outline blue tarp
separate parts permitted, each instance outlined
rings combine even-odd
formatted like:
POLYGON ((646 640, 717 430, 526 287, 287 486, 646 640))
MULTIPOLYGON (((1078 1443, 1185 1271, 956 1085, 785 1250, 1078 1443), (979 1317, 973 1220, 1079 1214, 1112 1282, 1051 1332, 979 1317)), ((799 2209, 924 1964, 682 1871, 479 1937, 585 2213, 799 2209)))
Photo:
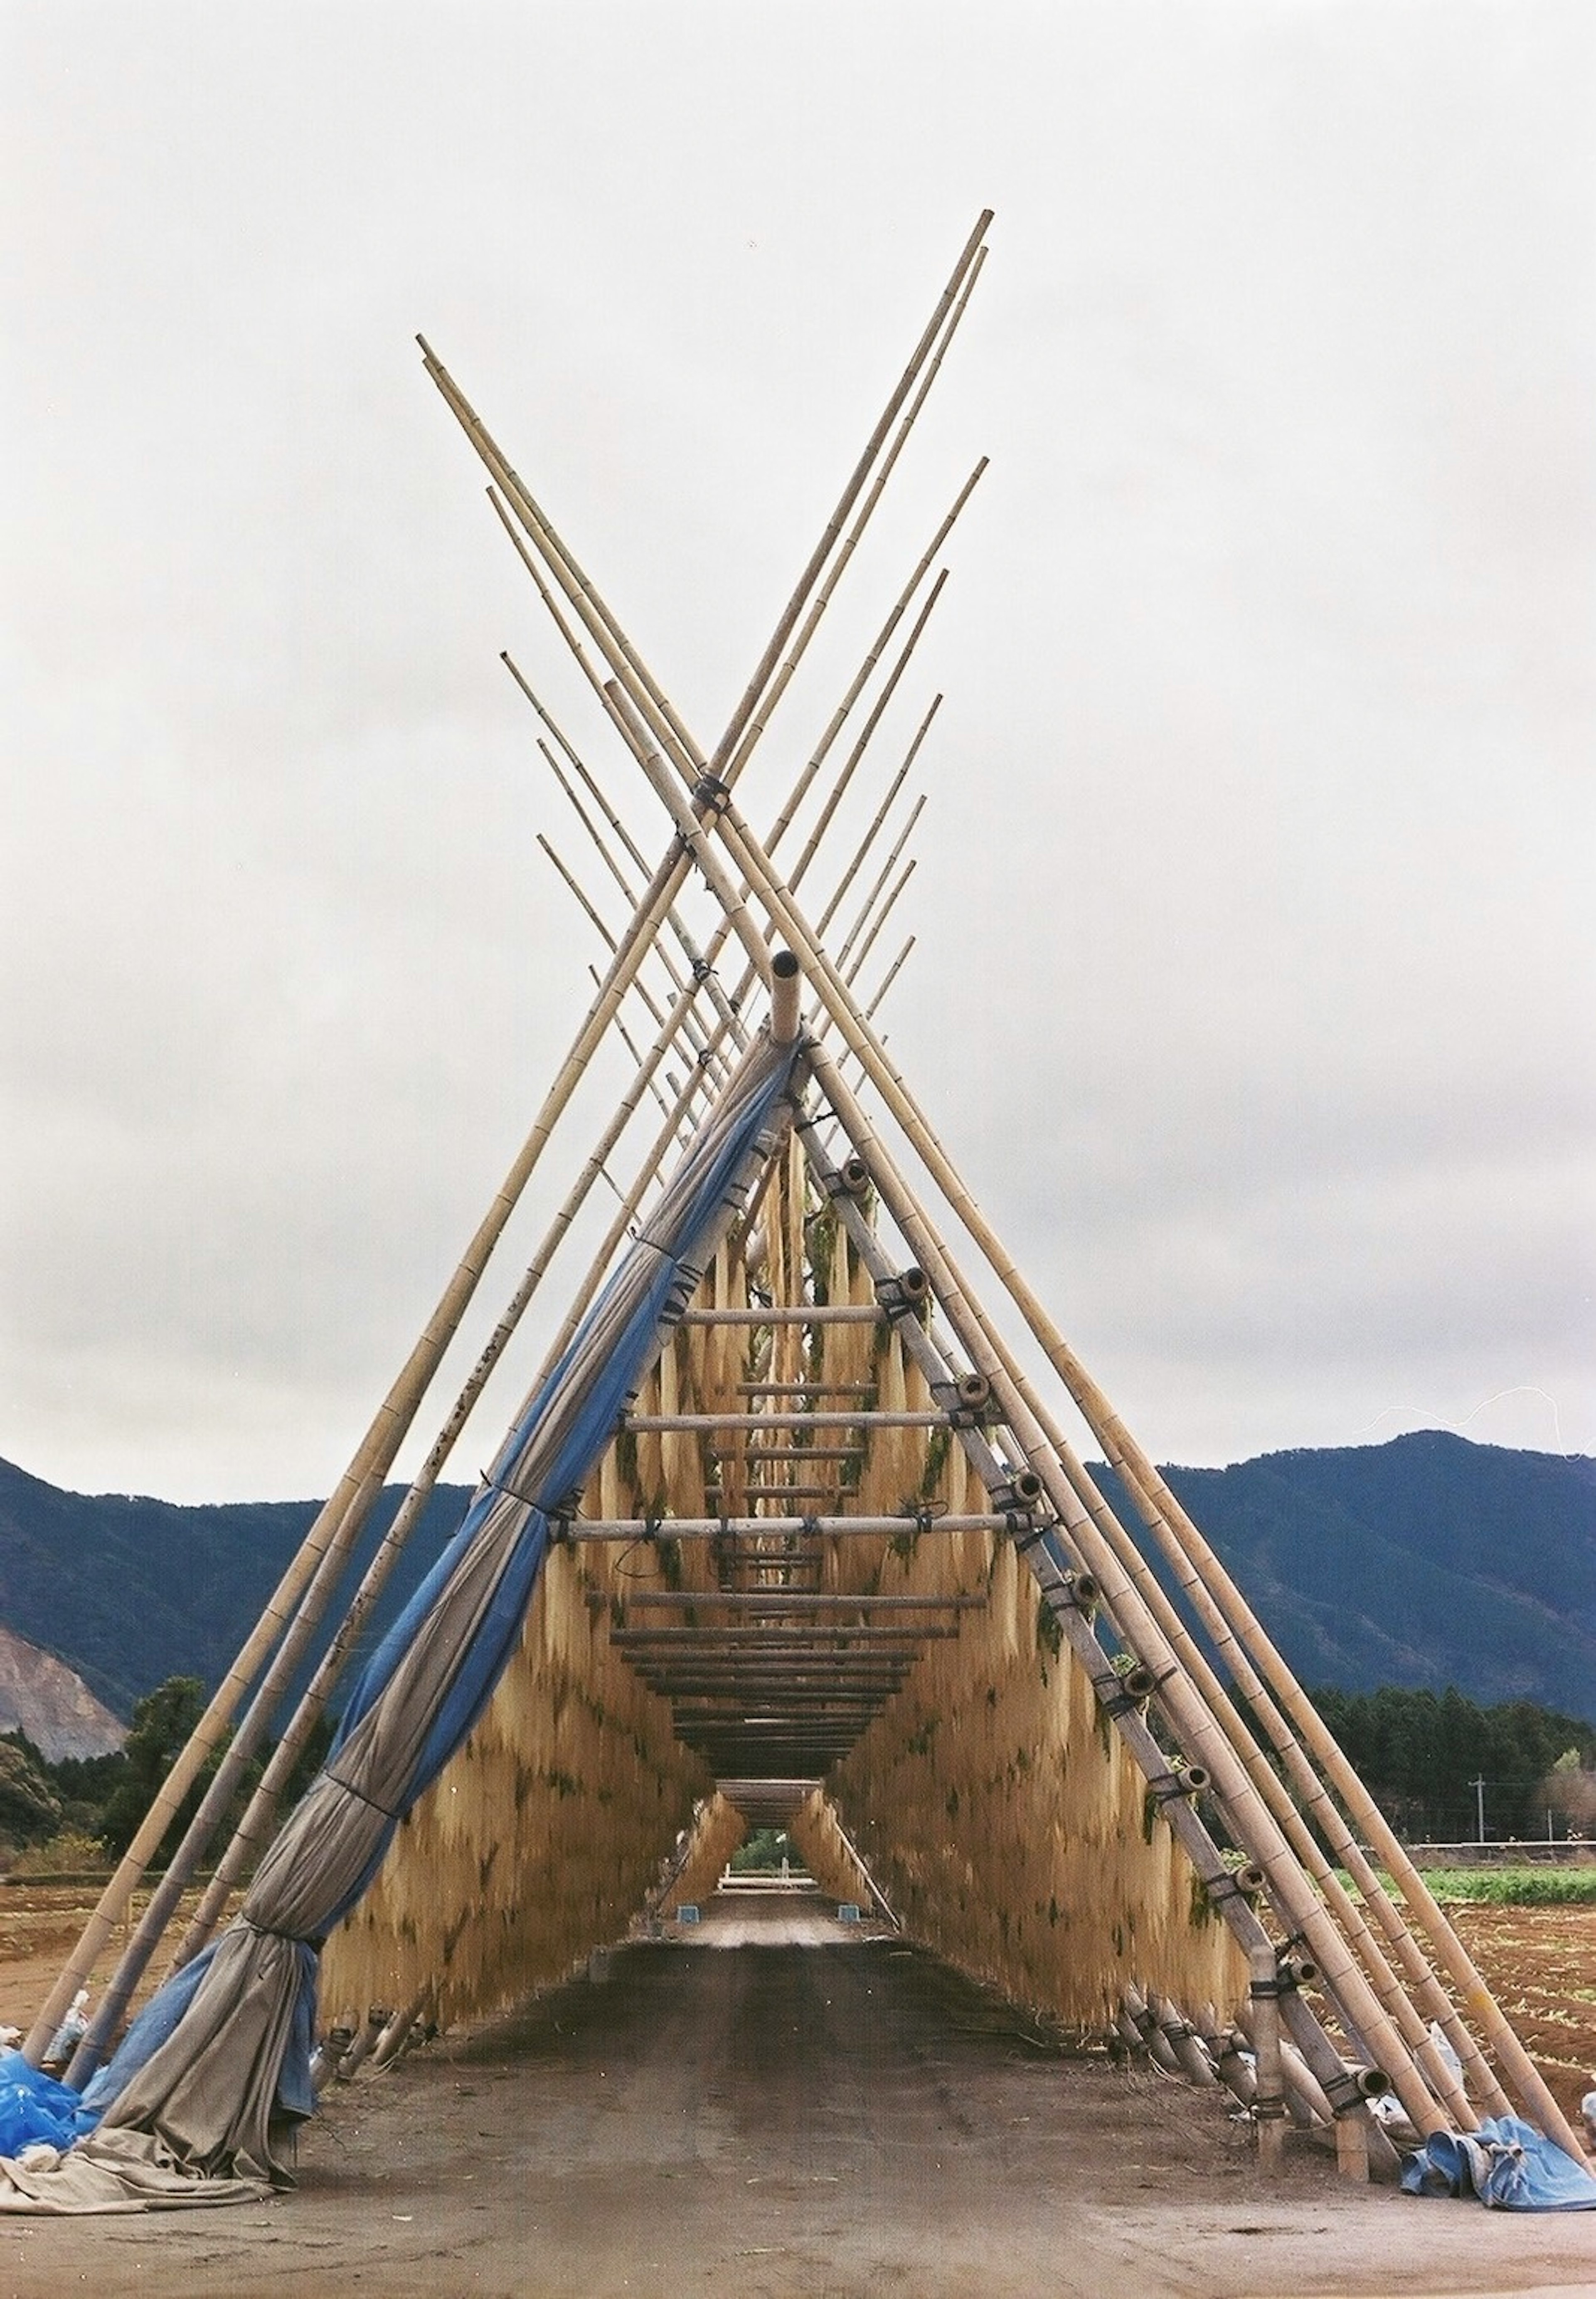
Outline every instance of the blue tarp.
POLYGON ((19 2050, 0 2047, 0 2156, 13 2156, 29 2145, 43 2142, 63 2151, 98 2120, 78 2093, 28 2062, 19 2050))
POLYGON ((1486 2121, 1473 2133, 1448 2132, 1433 2135, 1419 2153, 1406 2159, 1401 2176, 1402 2189, 1410 2194, 1429 2196, 1476 2197, 1488 2207, 1526 2212, 1596 2211, 1596 2178, 1530 2124, 1509 2115, 1486 2121))

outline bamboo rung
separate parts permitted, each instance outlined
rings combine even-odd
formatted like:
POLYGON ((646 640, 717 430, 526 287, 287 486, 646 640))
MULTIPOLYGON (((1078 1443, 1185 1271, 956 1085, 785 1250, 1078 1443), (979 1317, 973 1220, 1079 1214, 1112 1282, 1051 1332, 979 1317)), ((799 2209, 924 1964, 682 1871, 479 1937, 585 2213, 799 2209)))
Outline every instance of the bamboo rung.
MULTIPOLYGON (((803 1596, 797 1600, 806 1610, 939 1611, 982 1608, 987 1602, 985 1596, 973 1593, 910 1595, 852 1595, 830 1592, 803 1596)), ((625 1599, 628 1609, 697 1606, 707 1603, 745 1610, 785 1608, 790 1601, 781 1591, 728 1591, 723 1592, 644 1590, 625 1599)))
MULTIPOLYGON (((892 1538, 913 1530, 921 1521, 909 1515, 857 1516, 834 1514, 811 1516, 764 1516, 734 1515, 699 1518, 603 1519, 573 1521, 561 1527, 561 1541, 614 1540, 630 1543, 650 1540, 713 1539, 729 1535, 787 1536, 819 1533, 828 1536, 877 1535, 892 1538)), ((934 1516, 927 1528, 937 1532, 1001 1532, 1009 1529, 1010 1521, 1006 1515, 966 1514, 934 1516)), ((786 1494, 802 1489, 788 1487, 773 1489, 786 1494)), ((694 1601, 692 1592, 686 1592, 681 1601, 694 1601)))
POLYGON ((841 1303, 823 1305, 772 1306, 750 1308, 690 1309, 678 1321, 683 1326, 709 1325, 771 1326, 790 1324, 873 1324, 882 1321, 885 1314, 877 1305, 841 1303))
POLYGON ((831 1382, 744 1382, 736 1384, 735 1393, 741 1396, 833 1396, 853 1395, 867 1396, 875 1393, 876 1384, 871 1382, 838 1381, 831 1382))
POLYGON ((799 1414, 738 1412, 625 1415, 622 1426, 633 1432, 701 1432, 730 1429, 755 1431, 795 1431, 864 1428, 936 1429, 948 1426, 949 1415, 942 1411, 880 1411, 860 1409, 855 1412, 820 1410, 799 1414))

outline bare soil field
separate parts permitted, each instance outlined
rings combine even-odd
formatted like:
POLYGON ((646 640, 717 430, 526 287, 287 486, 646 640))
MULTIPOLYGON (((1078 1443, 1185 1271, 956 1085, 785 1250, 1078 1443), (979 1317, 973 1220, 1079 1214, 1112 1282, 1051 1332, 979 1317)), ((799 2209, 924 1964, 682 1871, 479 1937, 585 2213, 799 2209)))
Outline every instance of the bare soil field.
POLYGON ((1460 1938, 1564 2110, 1577 2123, 1579 2099, 1596 2085, 1596 1906, 1523 1907, 1464 1905, 1448 1910, 1460 1938))
MULTIPOLYGON (((1248 2134, 1217 2099, 1158 2076, 1042 2047, 1023 2021, 928 1956, 835 1922, 824 1903, 722 1895, 694 1931, 616 1949, 603 1982, 574 1981, 510 2020, 430 2046, 387 2072, 335 2090, 300 2142, 298 2190, 262 2205, 118 2220, 0 2222, 0 2299, 44 2299, 79 2287, 162 2299, 266 2299, 266 2295, 599 2299, 640 2291, 725 2299, 1324 2299, 1596 2289, 1596 2220, 1590 2215, 1517 2216, 1342 2183, 1321 2150, 1300 2141, 1277 2181, 1259 2176, 1248 2134)), ((1522 1961, 1513 1983, 1539 2011, 1542 1988, 1569 1911, 1492 1911, 1484 1936, 1522 1961)), ((23 1999, 18 1963, 0 1967, 0 2017, 17 2019, 38 2001, 38 1974, 23 1999)), ((0 1914, 22 1939, 8 1893, 0 1914)))

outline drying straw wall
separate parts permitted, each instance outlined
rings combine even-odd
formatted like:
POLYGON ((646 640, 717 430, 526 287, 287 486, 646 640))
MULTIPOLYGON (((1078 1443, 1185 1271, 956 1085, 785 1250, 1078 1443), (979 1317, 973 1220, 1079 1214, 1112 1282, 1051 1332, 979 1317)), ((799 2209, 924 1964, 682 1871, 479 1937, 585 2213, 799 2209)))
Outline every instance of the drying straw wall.
MULTIPOLYGON (((889 1556, 880 1578, 883 1592, 987 1587, 986 1609, 963 1615, 958 1640, 934 1644, 828 1782, 829 1794, 909 1935, 1012 1997, 1083 2028, 1108 2022, 1131 1980, 1187 2004, 1209 2001, 1233 2013, 1246 1992, 1246 1964, 1206 1899, 1127 1751, 1101 1717, 1084 1673, 1067 1650, 1056 1653, 1043 1632, 1035 1581, 1011 1546, 985 1534, 929 1534, 907 1556, 889 1556)), ((978 1510, 978 1489, 963 1506, 978 1510)))
POLYGON ((609 1644, 604 1624, 620 1563, 603 1548, 562 1548, 548 1557, 520 1647, 478 1726, 400 1830, 374 1887, 328 1944, 320 1996, 327 2018, 410 2002, 429 1990, 440 2021, 486 2015, 566 1975, 594 1947, 623 1933, 710 1784, 702 1764, 674 1738, 668 1705, 647 1690, 609 1644))
POLYGON ((715 1891, 723 1870, 747 1834, 747 1824, 741 1813, 717 1791, 698 1814, 689 1851, 666 1899, 663 1913, 671 1917, 683 1904, 699 1905, 715 1891))
POLYGON ((835 1810, 822 1790, 811 1790, 790 1822, 789 1833, 803 1865, 824 1893, 840 1904, 851 1902, 873 1913, 869 1883, 844 1837, 835 1810))

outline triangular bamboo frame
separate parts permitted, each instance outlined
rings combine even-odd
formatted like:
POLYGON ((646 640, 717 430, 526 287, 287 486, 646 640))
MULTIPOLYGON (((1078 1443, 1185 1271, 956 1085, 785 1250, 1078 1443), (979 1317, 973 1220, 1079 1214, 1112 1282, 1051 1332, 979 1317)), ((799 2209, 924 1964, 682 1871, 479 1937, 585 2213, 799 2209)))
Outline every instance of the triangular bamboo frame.
MULTIPOLYGON (((136 1839, 28 2039, 35 2059, 128 1907, 134 1883, 231 1716, 254 1686, 240 1730, 179 1858, 136 1931, 80 2057, 79 2075, 98 2057, 320 1620, 364 1517, 584 1069, 648 965, 675 944, 652 1042, 460 1394, 178 1953, 190 1955, 215 1920, 229 1885, 269 1833, 278 1791, 395 1553, 560 1243, 645 1093, 661 1098, 664 1120, 566 1322, 568 1332, 720 1058, 741 1041, 745 1000, 771 979, 772 948, 794 953, 808 994, 807 1050, 818 1092, 842 1138, 835 1158, 803 1127, 806 1166, 877 1284, 894 1277, 891 1257, 850 1190, 861 1175, 928 1290, 935 1318, 903 1320, 904 1342, 932 1395, 976 1380, 992 1401, 980 1426, 950 1418, 972 1469, 1034 1573, 1041 1598, 1250 1964, 1266 2121, 1294 2064, 1342 2128, 1367 2145, 1365 2069, 1388 2079, 1417 2132, 1464 2126, 1517 2104, 1575 2156, 1580 2143, 1418 1873, 1224 1567, 1043 1307, 937 1138, 856 992, 860 967, 904 879, 886 892, 905 830, 835 959, 825 938, 909 771, 935 706, 823 915, 812 926, 797 891, 936 600, 930 592, 790 877, 773 858, 980 475, 979 464, 948 511, 764 842, 737 804, 736 784, 847 566, 961 317, 985 255, 981 217, 719 743, 706 755, 584 570, 428 346, 424 365, 489 474, 493 503, 608 717, 668 817, 671 843, 639 892, 644 858, 513 663, 508 665, 628 854, 623 865, 578 803, 607 872, 634 907, 585 1019, 511 1171, 376 1418, 136 1839), (1139 1529, 1120 1523, 1060 1425, 1073 1404, 1129 1495, 1139 1529), (965 1264, 1007 1296, 1062 1392, 1045 1394, 978 1295, 965 1264), (675 909, 690 876, 710 891, 719 921, 701 948, 675 909), (1292 1959, 1308 1959, 1341 2035, 1334 2043, 1293 1983, 1292 1959), (728 992, 716 969, 729 938, 742 944, 744 979, 728 992), (1184 1763, 1178 1776, 1147 1720, 1150 1707, 1184 1763), (1249 1863, 1240 1886, 1221 1854, 1221 1834, 1249 1863), (1432 2022, 1459 2057, 1463 2085, 1433 2039, 1432 2022), (659 1072, 675 1056, 686 1075, 661 1094, 659 1072), (1157 1556, 1181 1592, 1172 1600, 1152 1568, 1157 1556), (1284 2068, 1274 2047, 1282 2018, 1288 2031, 1284 2068)), ((1155 2010, 1128 1995, 1121 2016, 1139 2037, 1158 2027, 1155 2010)), ((1191 2057, 1178 2031, 1162 2046, 1180 2065, 1191 2057)))

